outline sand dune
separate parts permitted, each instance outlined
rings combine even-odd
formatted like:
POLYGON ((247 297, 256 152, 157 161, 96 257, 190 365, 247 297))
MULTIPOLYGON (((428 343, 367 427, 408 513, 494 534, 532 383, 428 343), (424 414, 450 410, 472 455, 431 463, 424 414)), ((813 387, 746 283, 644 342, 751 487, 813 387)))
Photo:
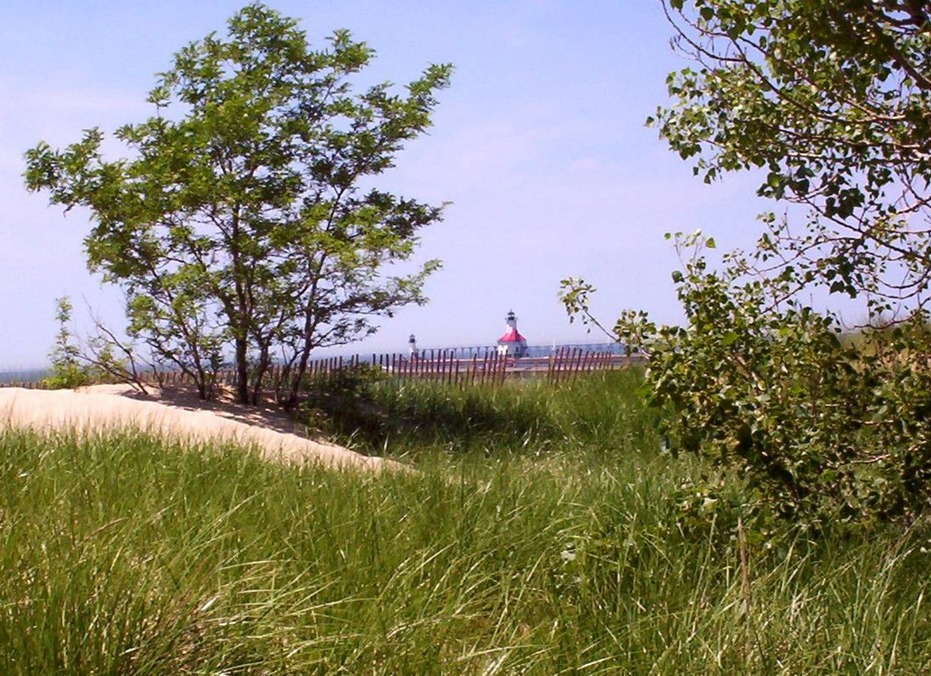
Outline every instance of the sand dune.
POLYGON ((256 447, 265 459, 281 462, 296 463, 314 462, 336 467, 359 468, 364 470, 405 469, 404 465, 377 457, 367 457, 337 445, 315 441, 296 434, 296 425, 273 408, 251 408, 228 403, 199 402, 188 389, 179 388, 161 390, 150 388, 148 394, 142 394, 125 385, 101 385, 69 390, 42 391, 17 388, 0 388, 0 427, 26 428, 41 431, 75 430, 79 433, 92 433, 130 427, 181 440, 232 442, 256 447))

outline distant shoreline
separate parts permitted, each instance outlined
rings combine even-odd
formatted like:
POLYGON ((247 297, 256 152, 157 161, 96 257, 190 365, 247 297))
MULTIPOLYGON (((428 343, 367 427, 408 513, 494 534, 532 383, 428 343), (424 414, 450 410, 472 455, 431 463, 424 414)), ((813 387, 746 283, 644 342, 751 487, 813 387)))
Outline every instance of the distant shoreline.
POLYGON ((41 367, 39 368, 9 368, 0 370, 0 384, 4 384, 26 382, 34 382, 41 381, 51 373, 47 367, 41 367))

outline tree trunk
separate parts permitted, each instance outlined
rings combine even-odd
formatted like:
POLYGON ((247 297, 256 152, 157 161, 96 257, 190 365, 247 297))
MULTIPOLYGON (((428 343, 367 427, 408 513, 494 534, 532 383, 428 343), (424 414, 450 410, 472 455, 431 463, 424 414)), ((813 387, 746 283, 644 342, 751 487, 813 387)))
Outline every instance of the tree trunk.
POLYGON ((248 376, 247 341, 245 337, 237 337, 235 341, 235 356, 237 377, 236 390, 237 403, 248 405, 250 402, 248 376))
POLYGON ((254 406, 258 405, 261 392, 263 388, 265 377, 269 369, 270 359, 268 347, 263 345, 255 372, 254 381, 250 396, 250 403, 254 406))
POLYGON ((301 383, 305 375, 310 354, 310 347, 308 342, 307 347, 303 350, 297 365, 291 376, 291 386, 287 405, 292 406, 297 403, 298 395, 301 383))
POLYGON ((303 333, 303 344, 301 348, 299 359, 292 375, 290 393, 287 405, 292 406, 296 404, 300 387, 305 375, 309 360, 310 355, 314 346, 312 340, 317 323, 312 310, 308 308, 305 315, 305 323, 303 333))

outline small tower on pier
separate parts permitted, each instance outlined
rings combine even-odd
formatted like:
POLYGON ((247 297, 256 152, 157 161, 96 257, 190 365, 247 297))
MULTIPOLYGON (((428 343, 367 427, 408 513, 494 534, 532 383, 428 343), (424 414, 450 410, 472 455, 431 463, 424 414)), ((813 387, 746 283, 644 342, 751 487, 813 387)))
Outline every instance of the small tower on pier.
POLYGON ((416 359, 419 355, 419 350, 416 343, 416 338, 414 334, 411 334, 408 341, 409 347, 409 357, 412 359, 416 359))
POLYGON ((512 309, 506 316, 506 325, 504 334, 499 338, 497 342, 499 354, 506 355, 518 358, 524 356, 527 350, 527 341, 525 337, 520 334, 517 328, 517 318, 512 309))

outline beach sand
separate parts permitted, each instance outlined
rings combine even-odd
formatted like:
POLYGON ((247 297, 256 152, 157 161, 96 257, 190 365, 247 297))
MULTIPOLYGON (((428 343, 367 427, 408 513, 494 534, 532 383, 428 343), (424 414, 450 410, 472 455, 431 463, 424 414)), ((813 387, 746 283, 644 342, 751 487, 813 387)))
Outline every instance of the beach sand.
POLYGON ((191 388, 182 386, 160 389, 147 386, 148 393, 139 392, 128 385, 97 385, 73 390, 35 390, 19 388, 0 388, 0 428, 30 429, 42 432, 74 431, 79 434, 91 434, 128 428, 137 429, 180 441, 233 443, 255 447, 266 460, 287 463, 318 463, 337 468, 353 468, 372 471, 409 469, 405 465, 378 457, 368 457, 337 445, 313 440, 302 436, 303 429, 278 410, 271 407, 248 407, 231 403, 226 397, 216 402, 200 402, 191 388))

